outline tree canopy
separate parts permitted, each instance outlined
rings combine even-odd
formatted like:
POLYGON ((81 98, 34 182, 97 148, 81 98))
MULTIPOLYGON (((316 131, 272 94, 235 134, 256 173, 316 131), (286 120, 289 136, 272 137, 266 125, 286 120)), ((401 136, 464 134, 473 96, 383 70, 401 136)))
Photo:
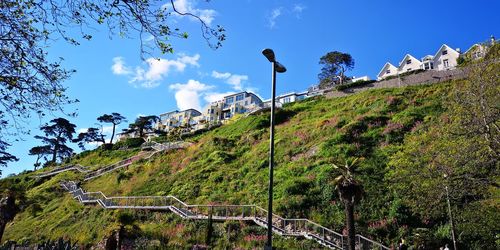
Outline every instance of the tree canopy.
POLYGON ((64 118, 57 118, 50 121, 53 124, 46 124, 40 128, 42 132, 44 132, 45 136, 35 136, 36 139, 40 139, 45 145, 50 147, 50 154, 52 155, 51 162, 55 163, 57 159, 63 159, 70 156, 73 152, 73 150, 65 144, 72 141, 76 126, 64 118))
POLYGON ((210 47, 219 48, 225 39, 225 29, 218 25, 214 27, 210 26, 201 18, 191 13, 183 13, 178 11, 173 0, 168 2, 148 0, 141 1, 108 0, 102 1, 80 0, 1 0, 0 5, 0 101, 0 165, 5 166, 7 162, 17 159, 4 151, 9 145, 9 139, 29 132, 25 128, 28 119, 35 115, 42 117, 54 111, 62 111, 65 105, 78 101, 70 98, 65 94, 66 88, 63 84, 75 71, 61 67, 62 57, 57 60, 49 60, 46 49, 53 41, 62 39, 73 45, 79 45, 82 40, 91 40, 96 26, 105 25, 112 35, 129 38, 139 38, 141 57, 158 50, 162 53, 173 53, 172 38, 188 39, 188 34, 179 27, 180 23, 172 19, 176 16, 189 16, 199 21, 202 35, 210 47), (152 43, 144 43, 145 38, 152 39, 152 43))
POLYGON ((323 65, 321 71, 322 72, 318 75, 320 82, 320 88, 323 88, 329 85, 336 83, 342 84, 346 78, 345 73, 349 70, 353 69, 355 63, 353 59, 350 54, 337 51, 328 52, 328 53, 320 58, 319 64, 323 65))
POLYGON ((155 123, 159 121, 159 117, 154 115, 149 115, 151 116, 141 116, 139 117, 132 123, 129 126, 130 129, 139 133, 139 137, 143 137, 145 131, 149 131, 153 130, 155 123))
MULTIPOLYGON (((112 133, 109 144, 112 144, 115 133, 116 125, 120 124, 127 121, 125 117, 118 113, 114 112, 111 114, 105 114, 101 116, 100 116, 96 119, 100 122, 108 123, 112 123, 113 127, 112 128, 112 133)), ((104 140, 103 143, 105 143, 104 140)))
POLYGON ((78 143, 78 146, 83 150, 85 150, 85 145, 88 143, 96 142, 104 144, 105 142, 105 136, 106 135, 102 134, 102 129, 91 127, 84 132, 80 133, 79 133, 76 139, 73 139, 73 142, 78 143))

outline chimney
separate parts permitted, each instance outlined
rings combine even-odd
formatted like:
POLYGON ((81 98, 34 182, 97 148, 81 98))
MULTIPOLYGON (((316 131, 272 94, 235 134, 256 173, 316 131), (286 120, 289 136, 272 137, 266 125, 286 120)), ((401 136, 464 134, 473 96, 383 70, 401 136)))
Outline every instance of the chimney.
POLYGON ((491 45, 495 45, 496 41, 495 37, 492 35, 491 36, 491 45))

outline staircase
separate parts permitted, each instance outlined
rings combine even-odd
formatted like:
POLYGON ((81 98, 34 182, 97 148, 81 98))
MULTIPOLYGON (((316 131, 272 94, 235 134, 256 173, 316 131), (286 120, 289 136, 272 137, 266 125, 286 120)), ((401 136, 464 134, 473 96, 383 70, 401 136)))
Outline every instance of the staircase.
POLYGON ((62 167, 57 168, 47 172, 36 175, 37 178, 40 178, 52 176, 63 172, 70 171, 77 171, 83 173, 87 173, 91 171, 87 169, 89 168, 78 164, 75 165, 70 165, 62 167))
POLYGON ((189 147, 192 143, 181 141, 177 141, 175 142, 161 143, 151 142, 147 142, 148 145, 144 145, 143 148, 150 146, 154 151, 150 153, 146 152, 140 152, 139 154, 118 162, 105 166, 93 171, 88 170, 88 167, 85 167, 78 164, 76 165, 70 165, 63 167, 58 168, 35 176, 35 178, 42 178, 52 176, 63 172, 70 171, 76 171, 85 174, 84 180, 87 181, 98 177, 110 172, 126 167, 130 165, 134 162, 141 159, 148 159, 160 152, 189 147))
MULTIPOLYGON (((252 221, 262 227, 267 228, 267 210, 255 205, 189 205, 173 196, 144 196, 110 197, 105 196, 102 192, 86 192, 82 189, 73 181, 65 181, 60 183, 63 188, 72 194, 75 199, 84 204, 97 204, 106 209, 134 209, 157 210, 167 210, 172 212, 182 218, 189 219, 205 220, 210 217, 214 220, 220 221, 231 220, 239 220, 252 221)), ((347 249, 347 240, 345 236, 307 219, 286 219, 274 214, 272 216, 273 232, 282 236, 297 237, 303 237, 309 239, 314 240, 325 247, 332 249, 347 249)), ((373 249, 388 250, 389 248, 381 244, 360 235, 356 235, 356 245, 357 249, 373 249)))

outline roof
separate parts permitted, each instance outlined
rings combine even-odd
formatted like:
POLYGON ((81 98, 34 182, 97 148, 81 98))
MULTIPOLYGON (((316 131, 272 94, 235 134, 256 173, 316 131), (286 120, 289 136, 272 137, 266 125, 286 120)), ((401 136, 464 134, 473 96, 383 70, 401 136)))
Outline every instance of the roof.
POLYGON ((398 66, 399 69, 407 59, 408 58, 413 59, 419 62, 422 62, 410 54, 406 54, 402 60, 399 64, 399 68, 398 66))
POLYGON ((483 45, 476 43, 472 45, 464 54, 466 54, 471 50, 476 47, 482 47, 483 45))
POLYGON ((421 61, 424 61, 428 59, 432 60, 434 57, 433 55, 427 55, 423 57, 421 61))
POLYGON ((395 68, 396 68, 395 66, 388 62, 386 62, 381 70, 377 75, 378 76, 379 76, 383 73, 382 72, 386 71, 386 67, 391 66, 395 68))
POLYGON ((176 110, 173 110, 175 111, 171 111, 160 114, 159 116, 170 114, 174 113, 178 113, 180 111, 176 110))
POLYGON ((450 50, 456 52, 454 53, 460 54, 459 52, 449 46, 445 44, 443 44, 438 50, 434 56, 435 57, 437 57, 444 48, 446 48, 450 50))

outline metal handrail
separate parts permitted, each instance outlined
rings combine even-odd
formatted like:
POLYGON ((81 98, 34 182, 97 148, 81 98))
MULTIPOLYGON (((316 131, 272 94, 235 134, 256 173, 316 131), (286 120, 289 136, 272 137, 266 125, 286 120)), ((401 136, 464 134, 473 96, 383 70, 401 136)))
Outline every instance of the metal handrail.
MULTIPOLYGON (((267 210, 255 205, 233 205, 215 204, 209 205, 187 204, 174 196, 123 196, 107 197, 101 192, 86 192, 82 189, 73 181, 61 182, 61 186, 72 194, 75 199, 82 203, 96 203, 106 209, 148 209, 169 210, 184 218, 191 219, 206 219, 210 218, 218 220, 253 220, 258 226, 267 227, 267 210)), ((314 240, 329 248, 335 249, 345 249, 347 240, 345 236, 310 220, 301 218, 296 218, 288 219, 272 213, 273 223, 273 231, 278 234, 288 236, 299 236, 314 240)), ((360 235, 356 235, 356 243, 358 247, 363 247, 368 246, 372 249, 388 250, 389 248, 379 243, 360 235)))

